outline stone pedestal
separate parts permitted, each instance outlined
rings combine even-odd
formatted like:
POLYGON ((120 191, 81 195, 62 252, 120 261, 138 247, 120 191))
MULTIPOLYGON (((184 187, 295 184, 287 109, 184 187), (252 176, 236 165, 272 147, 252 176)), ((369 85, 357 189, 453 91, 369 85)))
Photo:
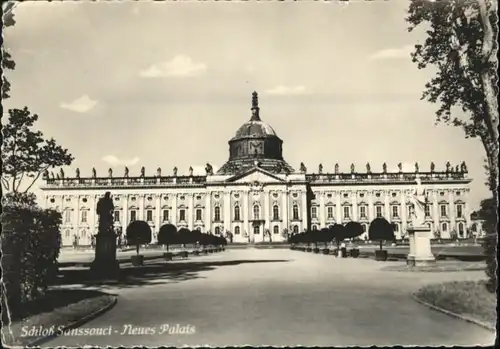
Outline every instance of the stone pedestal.
POLYGON ((431 251, 431 246, 430 242, 431 236, 431 232, 430 228, 426 226, 420 227, 413 227, 409 226, 407 229, 409 236, 410 247, 410 251, 407 257, 407 265, 414 266, 422 266, 431 265, 435 264, 435 258, 431 251))
POLYGON ((91 265, 90 270, 93 276, 99 278, 115 278, 119 276, 120 267, 118 262, 116 259, 116 238, 114 234, 105 234, 99 233, 96 237, 96 241, 95 258, 91 265))

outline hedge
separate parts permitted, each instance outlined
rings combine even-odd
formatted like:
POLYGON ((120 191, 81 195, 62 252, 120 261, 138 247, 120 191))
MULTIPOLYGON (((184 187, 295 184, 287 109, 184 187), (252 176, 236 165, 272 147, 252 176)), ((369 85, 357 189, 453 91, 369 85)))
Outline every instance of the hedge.
POLYGON ((35 207, 9 206, 3 207, 1 240, 3 256, 2 260, 3 282, 2 286, 8 300, 8 304, 11 316, 18 317, 24 303, 36 301, 43 298, 47 290, 49 282, 57 273, 57 260, 60 251, 61 239, 59 227, 62 221, 60 213, 52 210, 44 210, 35 207))

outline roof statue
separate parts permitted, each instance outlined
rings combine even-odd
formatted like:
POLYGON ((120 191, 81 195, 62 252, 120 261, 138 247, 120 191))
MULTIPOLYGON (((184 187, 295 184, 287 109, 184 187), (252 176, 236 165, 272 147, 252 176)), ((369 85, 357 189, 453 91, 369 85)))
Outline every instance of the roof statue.
POLYGON ((449 161, 446 163, 446 172, 450 172, 450 169, 451 165, 449 161))
POLYGON ((415 172, 418 173, 419 171, 419 166, 418 162, 415 162, 415 172))
POLYGON ((61 179, 64 179, 65 178, 65 174, 62 168, 60 170, 60 175, 61 179))
POLYGON ((143 167, 141 168, 141 172, 140 176, 143 177, 145 176, 145 167, 143 167))
POLYGON ((384 162, 382 166, 383 170, 383 173, 387 173, 387 164, 384 162))
POLYGON ((57 180, 58 179, 62 179, 61 178, 59 174, 58 172, 56 175, 57 180))
POLYGON ((193 168, 191 167, 189 167, 189 176, 193 176, 193 168))
POLYGON ((96 172, 95 168, 92 168, 92 178, 94 178, 95 180, 96 176, 96 172))
POLYGON ((320 163, 318 167, 318 173, 321 174, 323 173, 323 165, 320 163))
POLYGON ((371 173, 371 167, 369 163, 366 164, 366 169, 367 173, 371 173))
POLYGON ((76 178, 80 178, 80 172, 79 168, 76 168, 76 172, 75 170, 76 174, 76 178))
POLYGON ((207 176, 208 175, 213 175, 213 167, 208 163, 207 163, 205 168, 207 176))
POLYGON ((55 179, 55 176, 53 171, 51 171, 51 178, 54 179, 55 179))
POLYGON ((278 173, 281 173, 283 170, 283 165, 281 163, 277 163, 276 166, 275 170, 277 174, 278 173))
POLYGON ((435 171, 435 166, 434 162, 431 162, 430 167, 430 171, 433 172, 435 171))
POLYGON ((402 172, 402 163, 400 163, 402 162, 398 163, 398 168, 399 172, 402 172))
POLYGON ((351 173, 355 173, 355 166, 352 162, 351 167, 351 173))
POLYGON ((302 173, 306 173, 307 171, 307 169, 304 163, 302 162, 301 161, 300 168, 300 172, 302 173))
POLYGON ((334 171, 335 169, 335 174, 338 174, 339 172, 339 164, 337 163, 336 162, 335 167, 334 171))
POLYGON ((252 94, 252 109, 251 107, 252 114, 251 121, 260 121, 260 117, 259 112, 260 109, 258 105, 258 94, 255 90, 252 94))
POLYGON ((46 168, 46 171, 45 169, 42 176, 43 177, 41 178, 45 180, 49 178, 49 172, 46 168))
POLYGON ((465 161, 464 160, 461 164, 461 172, 467 173, 468 171, 465 161))
POLYGON ((455 172, 459 173, 457 172, 461 171, 459 169, 459 165, 456 165, 455 172))
POLYGON ((129 176, 129 171, 128 167, 125 167, 124 176, 127 177, 129 176))
POLYGON ((161 177, 161 169, 159 166, 157 169, 157 177, 161 177))
POLYGON ((108 170, 108 174, 109 178, 113 177, 113 172, 112 168, 109 168, 108 170))
POLYGON ((177 167, 174 167, 173 170, 173 176, 177 176, 178 171, 177 167))

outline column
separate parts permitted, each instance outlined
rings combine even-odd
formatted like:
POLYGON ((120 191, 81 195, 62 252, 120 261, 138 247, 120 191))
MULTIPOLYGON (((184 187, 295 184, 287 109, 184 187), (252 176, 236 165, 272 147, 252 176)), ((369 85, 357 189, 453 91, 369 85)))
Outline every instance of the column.
POLYGON ((354 221, 358 221, 358 215, 357 198, 358 194, 356 190, 355 189, 352 193, 351 204, 352 202, 352 216, 351 220, 354 221))
MULTIPOLYGON (((79 211, 80 195, 75 195, 72 201, 72 208, 73 208, 75 212, 73 213, 72 217, 73 225, 78 233, 79 229, 79 221, 80 223, 79 216, 79 211)), ((87 232, 87 234, 91 234, 91 232, 87 232)))
POLYGON ((161 225, 162 220, 161 217, 161 194, 157 194, 156 197, 156 202, 155 206, 156 210, 155 217, 155 224, 156 232, 159 232, 161 225))
POLYGON ((211 192, 207 190, 206 196, 205 199, 205 232, 206 232, 210 231, 211 227, 212 216, 211 207, 211 192))
MULTIPOLYGON (((432 190, 431 194, 432 206, 432 210, 431 210, 433 218, 434 226, 434 231, 439 230, 437 231, 441 231, 440 220, 440 215, 438 201, 438 191, 436 190, 432 190)), ((444 237, 443 235, 440 236, 444 237)))
POLYGON ((194 194, 189 194, 188 199, 188 204, 189 206, 187 210, 188 218, 188 228, 189 230, 193 230, 194 224, 193 225, 194 213, 194 194))
POLYGON ((282 229, 286 229, 285 228, 289 230, 289 234, 291 233, 290 229, 290 225, 288 220, 288 216, 289 212, 288 211, 289 207, 288 202, 288 192, 286 189, 282 194, 282 207, 280 211, 282 220, 283 220, 283 225, 282 229))
POLYGON ((342 222, 342 212, 341 195, 342 195, 341 191, 339 191, 335 193, 336 197, 336 216, 335 221, 338 225, 339 224, 342 222))
POLYGON ((265 190, 263 194, 264 194, 264 215, 263 219, 265 220, 264 225, 264 233, 266 229, 270 231, 270 199, 269 195, 270 195, 269 191, 265 190))
POLYGON ((145 196, 144 194, 140 194, 139 197, 139 214, 137 219, 140 220, 145 220, 144 213, 144 204, 145 196))
POLYGON ((224 222, 224 232, 220 232, 225 234, 225 231, 230 231, 231 229, 231 192, 229 192, 229 191, 224 193, 224 203, 223 212, 221 212, 223 216, 222 218, 224 222))
POLYGON ((324 196, 325 194, 322 190, 320 193, 319 191, 320 198, 319 199, 320 206, 319 211, 320 209, 319 216, 320 214, 319 220, 320 218, 320 227, 322 228, 326 227, 326 217, 325 202, 325 198, 324 196))
POLYGON ((240 233, 244 234, 246 232, 250 237, 249 224, 249 214, 248 216, 249 210, 249 192, 245 191, 243 195, 243 225, 242 232, 240 233))
POLYGON ((177 204, 177 195, 176 193, 172 195, 172 205, 171 220, 172 224, 176 226, 177 224, 177 217, 178 213, 177 204))
POLYGON ((124 234, 125 232, 125 230, 128 225, 128 195, 124 195, 123 205, 123 209, 122 211, 123 215, 121 224, 123 232, 124 234))
POLYGON ((302 230, 303 232, 306 228, 309 229, 308 222, 308 212, 306 191, 304 188, 304 191, 302 193, 302 215, 301 219, 302 223, 302 230))
POLYGON ((384 215, 387 220, 390 221, 391 217, 390 212, 390 208, 389 195, 390 195, 389 191, 385 190, 383 191, 384 195, 384 215))
POLYGON ((368 221, 371 222, 375 217, 375 212, 373 198, 374 192, 372 191, 371 190, 368 194, 368 213, 367 211, 368 221))
POLYGON ((401 201, 401 230, 400 235, 402 236, 406 234, 408 217, 407 207, 406 203, 406 199, 405 190, 401 190, 400 203, 401 201))

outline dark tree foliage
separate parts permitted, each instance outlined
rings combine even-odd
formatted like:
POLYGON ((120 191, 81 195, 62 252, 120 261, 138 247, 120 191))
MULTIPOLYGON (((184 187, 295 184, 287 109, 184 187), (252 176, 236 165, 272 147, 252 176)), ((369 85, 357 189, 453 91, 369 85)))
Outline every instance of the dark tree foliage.
POLYGON ((162 226, 161 226, 158 233, 158 243, 161 245, 166 245, 168 251, 168 246, 172 244, 175 244, 175 240, 177 232, 177 228, 172 224, 166 224, 162 226))
POLYGON ((151 242, 152 237, 152 233, 151 228, 147 222, 139 220, 135 220, 129 224, 126 230, 126 235, 127 245, 136 245, 136 250, 137 256, 139 253, 139 246, 142 244, 147 244, 151 242))
POLYGON ((392 241, 395 239, 394 230, 394 225, 388 222, 385 218, 381 217, 379 218, 375 218, 370 224, 368 232, 369 239, 373 241, 379 241, 380 245, 380 250, 382 250, 382 241, 392 241))

